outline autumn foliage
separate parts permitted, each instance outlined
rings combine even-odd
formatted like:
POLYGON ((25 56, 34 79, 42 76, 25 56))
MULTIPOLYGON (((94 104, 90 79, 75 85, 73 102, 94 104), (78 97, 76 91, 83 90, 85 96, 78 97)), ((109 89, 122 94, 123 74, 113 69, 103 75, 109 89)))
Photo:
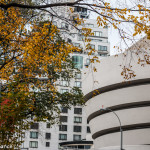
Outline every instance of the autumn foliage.
MULTIPOLYGON (((22 136, 23 132, 27 129, 32 122, 37 121, 44 121, 49 120, 53 125, 58 117, 60 112, 60 105, 67 107, 70 107, 71 105, 84 104, 82 97, 82 93, 80 89, 76 88, 72 88, 69 92, 60 94, 57 90, 56 84, 58 80, 62 79, 69 80, 75 75, 75 71, 70 54, 74 51, 79 51, 79 49, 70 44, 65 42, 59 35, 59 31, 55 25, 50 20, 46 21, 38 21, 34 20, 30 21, 26 18, 22 17, 22 12, 17 8, 12 7, 6 10, 0 8, 0 59, 0 81, 3 82, 1 89, 0 106, 0 145, 4 148, 18 148, 22 142, 22 136), (31 116, 33 116, 35 120, 31 120, 31 116)), ((0 2, 5 3, 3 0, 0 1, 0 2)))
MULTIPOLYGON (((119 8, 112 7, 110 3, 103 1, 96 0, 91 3, 81 0, 73 2, 61 3, 56 3, 55 6, 51 4, 41 5, 40 2, 32 5, 29 3, 25 4, 24 1, 18 0, 19 1, 11 0, 0 0, 0 80, 2 84, 0 95, 0 118, 1 116, 0 125, 0 146, 13 149, 19 147, 22 141, 21 137, 24 130, 28 129, 30 123, 34 121, 44 121, 49 120, 53 125, 56 121, 54 120, 59 116, 60 110, 60 106, 70 107, 73 105, 83 105, 84 103, 81 90, 78 88, 69 87, 71 88, 70 92, 60 93, 57 88, 58 81, 63 80, 69 81, 74 77, 75 73, 79 71, 74 68, 70 54, 74 52, 80 51, 80 49, 65 41, 60 35, 60 31, 53 23, 53 18, 61 19, 65 20, 80 32, 85 38, 86 47, 85 50, 89 50, 87 54, 91 55, 95 50, 91 48, 89 36, 93 36, 91 29, 83 27, 84 28, 78 29, 77 27, 85 21, 77 16, 74 20, 60 16, 56 16, 56 12, 49 12, 50 16, 49 20, 45 20, 37 14, 40 12, 47 13, 49 8, 60 7, 71 7, 71 14, 75 11, 72 9, 76 6, 87 7, 91 11, 97 13, 97 24, 101 27, 105 27, 110 24, 119 31, 120 36, 123 41, 130 39, 130 36, 119 26, 124 23, 132 23, 134 30, 132 37, 144 33, 150 38, 150 33, 149 20, 150 10, 142 4, 138 4, 133 8, 119 8), (35 12, 28 12, 30 9, 39 11, 35 12), (31 115, 35 119, 31 121, 31 115), (16 140, 20 138, 20 142, 16 140), (138 13, 135 16, 134 12, 138 13)), ((133 72, 128 68, 124 68, 122 75, 128 71, 133 72)), ((94 62, 97 56, 93 56, 90 62, 94 62)), ((25 2, 27 2, 32 0, 26 0, 25 2)), ((95 67, 93 71, 97 71, 95 67)))
MULTIPOLYGON (((6 127, 6 129, 8 125, 9 129, 11 125, 12 127, 14 124, 14 117, 15 117, 13 113, 12 114, 13 110, 13 101, 8 99, 3 99, 1 103, 1 105, 0 110, 1 108, 0 113, 0 127, 1 129, 6 127)), ((13 126, 11 131, 12 133, 13 131, 13 126)))

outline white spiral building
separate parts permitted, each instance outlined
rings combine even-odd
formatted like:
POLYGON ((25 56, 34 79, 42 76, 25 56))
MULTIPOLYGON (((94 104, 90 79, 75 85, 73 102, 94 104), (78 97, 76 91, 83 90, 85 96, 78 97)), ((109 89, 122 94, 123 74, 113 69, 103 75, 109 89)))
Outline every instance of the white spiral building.
MULTIPOLYGON (((121 139, 120 134, 120 129, 119 122, 116 116, 112 112, 108 111, 100 111, 102 104, 104 108, 109 108, 115 112, 119 117, 121 121, 123 132, 123 149, 128 150, 150 150, 150 65, 146 65, 142 68, 140 64, 137 64, 139 57, 133 53, 127 52, 128 54, 125 58, 123 54, 122 54, 117 57, 113 56, 102 60, 97 68, 98 70, 93 76, 89 76, 87 80, 91 82, 91 84, 88 84, 86 91, 87 95, 85 97, 87 101, 86 104, 86 110, 91 130, 92 136, 94 140, 94 146, 96 150, 120 150, 120 143, 121 139), (128 66, 129 62, 133 66, 132 68, 135 72, 136 76, 128 81, 123 83, 123 76, 121 76, 122 69, 123 65, 128 66), (97 84, 93 90, 91 89, 92 85, 92 79, 93 77, 97 84)), ((149 53, 149 46, 150 42, 145 38, 132 47, 134 49, 138 47, 141 51, 141 55, 140 57, 142 60, 143 54, 149 53)))

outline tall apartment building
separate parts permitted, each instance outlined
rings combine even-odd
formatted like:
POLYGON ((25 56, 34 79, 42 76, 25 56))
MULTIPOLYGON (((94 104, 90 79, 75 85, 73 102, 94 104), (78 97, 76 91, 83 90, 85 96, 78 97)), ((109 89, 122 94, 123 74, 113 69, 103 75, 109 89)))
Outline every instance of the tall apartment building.
MULTIPOLYGON (((32 125, 30 130, 25 133, 25 141, 22 146, 22 150, 30 150, 34 149, 41 150, 57 150, 60 148, 59 143, 71 141, 78 141, 91 140, 89 124, 88 125, 86 113, 84 110, 84 107, 78 106, 74 107, 73 106, 70 110, 65 108, 62 108, 62 110, 60 118, 61 125, 55 125, 50 128, 50 126, 49 122, 45 123, 36 123, 32 125)), ((63 37, 66 37, 66 40, 74 45, 83 49, 82 53, 78 53, 78 52, 72 54, 72 59, 76 67, 81 70, 81 73, 76 75, 75 79, 74 79, 69 83, 66 81, 60 81, 58 88, 62 93, 70 90, 69 89, 68 83, 71 86, 75 86, 80 88, 83 89, 86 87, 82 86, 82 82, 84 81, 87 74, 83 73, 91 68, 89 67, 87 70, 87 66, 91 66, 90 65, 90 58, 94 56, 94 55, 99 57, 99 59, 103 58, 109 55, 108 29, 106 28, 101 28, 97 26, 96 20, 87 19, 83 25, 78 27, 81 28, 82 26, 91 28, 94 33, 94 35, 89 37, 91 40, 91 47, 97 51, 90 56, 89 57, 88 52, 85 51, 85 47, 86 43, 84 41, 84 37, 75 29, 65 22, 61 21, 57 21, 57 19, 52 23, 55 23, 60 30, 63 37)), ((77 13, 79 13, 80 17, 87 18, 88 18, 88 14, 86 8, 85 10, 77 8, 77 13)), ((90 149, 90 144, 85 147, 86 149, 90 149)), ((59 2, 62 0, 55 0, 55 2, 59 2)), ((88 82, 87 85, 88 87, 88 82)))

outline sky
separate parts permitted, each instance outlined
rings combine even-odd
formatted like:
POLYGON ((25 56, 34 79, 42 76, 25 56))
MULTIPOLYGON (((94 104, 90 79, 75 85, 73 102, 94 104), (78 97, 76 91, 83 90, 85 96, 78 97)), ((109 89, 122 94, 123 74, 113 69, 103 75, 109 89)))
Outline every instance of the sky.
MULTIPOLYGON (((110 43, 110 55, 114 55, 120 52, 117 51, 119 50, 115 50, 117 49, 113 47, 115 46, 119 46, 123 51, 129 47, 133 44, 132 41, 128 40, 127 43, 127 45, 124 44, 123 39, 122 41, 118 32, 119 31, 115 29, 110 25, 109 24, 108 33, 108 40, 110 43)), ((114 7, 123 8, 127 7, 128 8, 132 8, 136 5, 140 3, 138 2, 144 2, 147 4, 145 5, 150 5, 150 1, 148 0, 105 0, 106 3, 106 1, 108 2, 114 7)), ((125 23, 127 24, 123 23, 125 24, 121 25, 121 28, 125 29, 124 30, 132 35, 134 30, 133 31, 134 27, 133 29, 133 24, 125 23)), ((140 34, 142 35, 137 36, 135 40, 136 41, 140 40, 144 35, 145 37, 145 34, 140 34)), ((92 19, 96 19, 98 15, 91 13, 91 17, 92 19)))

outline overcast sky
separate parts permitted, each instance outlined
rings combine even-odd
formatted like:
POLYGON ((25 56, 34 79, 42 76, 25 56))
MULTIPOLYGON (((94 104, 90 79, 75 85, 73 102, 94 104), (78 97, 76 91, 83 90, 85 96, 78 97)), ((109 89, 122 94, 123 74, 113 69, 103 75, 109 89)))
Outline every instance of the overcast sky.
MULTIPOLYGON (((117 48, 113 48, 114 46, 118 46, 122 48, 124 50, 128 48, 126 47, 130 47, 132 44, 132 42, 131 41, 127 41, 128 46, 124 44, 123 39, 122 41, 118 32, 118 30, 114 29, 110 24, 108 31, 108 36, 110 44, 110 54, 113 55, 119 52, 115 49, 117 48)), ((139 1, 141 2, 145 2, 145 5, 150 5, 150 1, 149 0, 104 0, 106 1, 110 3, 111 3, 112 7, 123 8, 132 8, 138 4, 139 4, 139 1)), ((124 30, 132 35, 134 30, 133 29, 133 24, 126 23, 126 24, 121 25, 121 26, 124 30)), ((145 35, 143 34, 138 36, 137 36, 135 40, 136 41, 137 41, 145 35)), ((92 13, 91 12, 91 17, 92 19, 96 19, 97 15, 92 13)))

